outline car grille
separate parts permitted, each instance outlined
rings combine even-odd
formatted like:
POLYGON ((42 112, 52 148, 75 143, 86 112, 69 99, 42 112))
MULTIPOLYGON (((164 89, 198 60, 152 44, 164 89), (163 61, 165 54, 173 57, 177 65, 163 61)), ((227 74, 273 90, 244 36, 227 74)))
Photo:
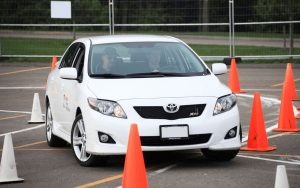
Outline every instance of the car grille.
POLYGON ((141 136, 141 145, 144 146, 173 146, 184 145, 203 144, 208 142, 211 136, 211 134, 199 134, 195 135, 188 135, 190 136, 186 139, 161 139, 161 137, 159 136, 141 136))
POLYGON ((177 119, 186 118, 196 117, 201 115, 206 105, 207 104, 197 104, 193 105, 181 105, 178 111, 174 113, 170 113, 166 112, 162 106, 135 106, 134 108, 139 115, 143 118, 148 119, 162 119, 173 120, 177 119))

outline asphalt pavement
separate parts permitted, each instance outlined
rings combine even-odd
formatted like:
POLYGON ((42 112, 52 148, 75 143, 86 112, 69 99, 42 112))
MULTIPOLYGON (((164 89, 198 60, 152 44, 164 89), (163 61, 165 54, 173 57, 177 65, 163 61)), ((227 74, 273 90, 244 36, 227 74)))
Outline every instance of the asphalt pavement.
MULTIPOLYGON (((72 154, 70 146, 55 148, 48 147, 45 140, 45 127, 27 123, 30 117, 34 92, 39 94, 43 113, 45 112, 44 97, 47 76, 50 70, 49 65, 42 63, 28 64, 14 63, 0 63, 0 147, 2 149, 4 134, 9 132, 24 131, 12 134, 19 177, 26 179, 23 183, 1 185, 1 187, 69 187, 86 186, 114 188, 121 185, 124 160, 124 156, 112 156, 107 165, 87 168, 79 165, 72 154), (28 128, 36 128, 31 130, 28 128)), ((268 131, 270 145, 277 146, 277 150, 270 152, 240 152, 236 158, 229 162, 214 162, 206 160, 199 150, 168 152, 145 152, 144 155, 149 183, 149 187, 158 188, 170 187, 174 188, 215 187, 243 187, 247 188, 264 187, 274 187, 276 166, 280 164, 286 165, 290 188, 300 188, 300 133, 276 133, 268 131)), ((238 64, 238 68, 241 87, 248 92, 238 96, 238 104, 242 123, 244 140, 246 138, 249 128, 253 92, 259 91, 263 97, 262 102, 266 126, 268 129, 278 122, 279 102, 285 71, 285 65, 271 64, 258 65, 238 64)), ((293 65, 295 83, 298 96, 300 96, 300 65, 293 65)), ((228 80, 228 74, 218 76, 225 85, 228 80)), ((296 124, 300 127, 299 119, 296 124)))

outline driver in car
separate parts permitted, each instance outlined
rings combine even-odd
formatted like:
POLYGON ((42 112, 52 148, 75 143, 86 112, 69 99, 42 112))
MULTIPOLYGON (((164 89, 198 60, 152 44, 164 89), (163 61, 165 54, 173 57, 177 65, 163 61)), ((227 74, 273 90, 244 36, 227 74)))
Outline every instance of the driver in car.
POLYGON ((153 48, 150 52, 148 56, 148 64, 151 71, 152 72, 159 72, 161 57, 161 51, 157 48, 153 48))
POLYGON ((97 73, 106 74, 111 73, 111 71, 113 67, 113 63, 111 59, 113 59, 107 54, 105 53, 101 55, 100 59, 100 63, 99 63, 97 68, 96 71, 97 73))

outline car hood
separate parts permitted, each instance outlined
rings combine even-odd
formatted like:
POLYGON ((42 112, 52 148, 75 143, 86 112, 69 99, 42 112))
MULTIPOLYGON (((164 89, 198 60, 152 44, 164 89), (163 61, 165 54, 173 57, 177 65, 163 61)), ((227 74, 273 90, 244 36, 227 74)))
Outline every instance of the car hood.
POLYGON ((206 76, 176 77, 142 78, 109 79, 101 79, 93 78, 89 79, 87 85, 91 92, 99 99, 114 100, 114 101, 123 100, 134 99, 157 98, 167 98, 190 97, 219 97, 230 93, 232 92, 213 75, 208 75, 206 76))

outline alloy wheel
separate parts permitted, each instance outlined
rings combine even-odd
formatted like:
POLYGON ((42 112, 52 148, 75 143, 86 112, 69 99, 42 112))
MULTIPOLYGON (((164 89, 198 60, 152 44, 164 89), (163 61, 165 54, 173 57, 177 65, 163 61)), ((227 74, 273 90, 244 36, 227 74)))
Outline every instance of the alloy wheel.
POLYGON ((72 141, 73 145, 72 144, 76 157, 82 162, 84 162, 88 160, 91 156, 91 155, 86 152, 86 134, 83 121, 82 119, 81 119, 77 121, 75 125, 72 137, 72 141))

